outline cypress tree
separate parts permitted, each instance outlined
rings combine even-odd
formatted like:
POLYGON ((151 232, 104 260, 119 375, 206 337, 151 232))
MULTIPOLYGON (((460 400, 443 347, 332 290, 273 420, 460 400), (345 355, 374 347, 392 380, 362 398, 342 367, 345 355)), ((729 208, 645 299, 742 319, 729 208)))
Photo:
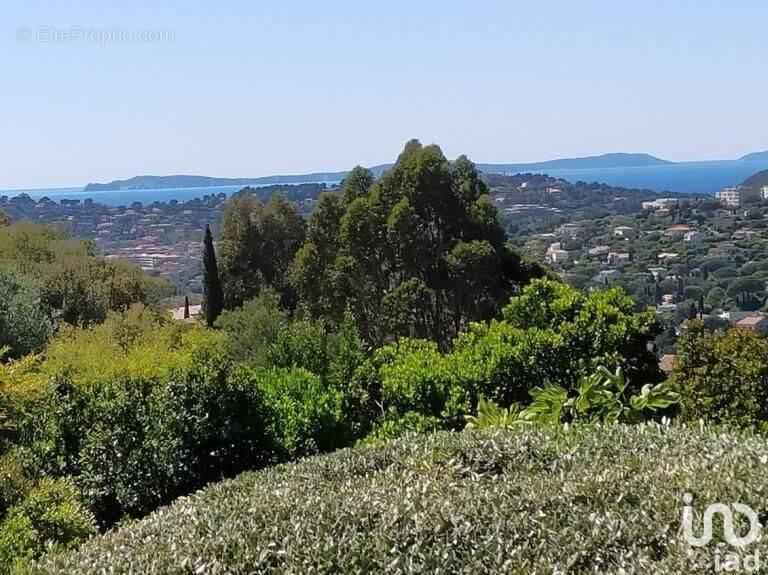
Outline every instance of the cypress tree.
POLYGON ((184 319, 188 319, 190 317, 190 313, 189 300, 188 296, 185 296, 184 309, 184 313, 183 317, 184 319))
POLYGON ((215 321, 223 310, 224 297, 219 277, 214 247, 209 225, 206 225, 204 240, 203 257, 204 273, 203 284, 204 294, 203 301, 204 315, 209 326, 213 325, 215 321))

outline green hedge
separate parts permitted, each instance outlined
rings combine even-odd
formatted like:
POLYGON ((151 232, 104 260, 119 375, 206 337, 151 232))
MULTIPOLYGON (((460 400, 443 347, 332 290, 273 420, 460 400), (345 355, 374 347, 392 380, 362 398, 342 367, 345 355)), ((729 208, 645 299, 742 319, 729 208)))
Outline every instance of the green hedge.
MULTIPOLYGON (((51 573, 415 573, 711 573, 715 544, 695 550, 684 543, 680 527, 684 493, 690 492, 699 511, 712 502, 742 502, 761 512, 768 508, 764 477, 768 446, 765 439, 742 437, 712 430, 690 430, 652 425, 640 426, 587 427, 583 426, 531 427, 512 432, 444 432, 344 450, 247 474, 215 485, 153 513, 145 519, 85 543, 79 551, 45 556, 32 571, 51 573)), ((765 544, 749 547, 766 556, 765 544)))

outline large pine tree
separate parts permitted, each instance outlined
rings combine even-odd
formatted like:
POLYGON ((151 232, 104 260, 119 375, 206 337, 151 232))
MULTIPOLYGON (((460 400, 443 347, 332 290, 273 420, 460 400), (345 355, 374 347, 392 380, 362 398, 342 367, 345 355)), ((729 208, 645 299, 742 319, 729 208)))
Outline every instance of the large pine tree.
POLYGON ((224 306, 224 296, 219 277, 215 251, 209 225, 206 225, 204 240, 203 256, 204 274, 203 284, 204 292, 203 307, 206 320, 209 326, 212 326, 222 311, 224 306))

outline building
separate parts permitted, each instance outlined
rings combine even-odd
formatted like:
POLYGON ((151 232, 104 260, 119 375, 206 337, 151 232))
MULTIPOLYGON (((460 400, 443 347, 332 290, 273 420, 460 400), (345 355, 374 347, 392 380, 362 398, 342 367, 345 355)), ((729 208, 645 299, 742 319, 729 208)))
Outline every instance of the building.
POLYGON ((607 261, 608 265, 619 265, 622 263, 630 261, 631 257, 629 253, 625 252, 612 252, 608 254, 607 261))
POLYGON ((602 256, 608 254, 610 250, 609 246, 605 245, 601 245, 595 247, 588 250, 588 254, 591 256, 602 256))
POLYGON ((668 274, 668 269, 664 267, 659 266, 657 267, 649 267, 648 272, 653 276, 655 280, 662 280, 666 278, 668 274))
POLYGON ((768 320, 766 317, 759 315, 751 315, 736 322, 735 327, 762 334, 765 334, 768 330, 768 320))
POLYGON ((627 226, 618 226, 613 229, 614 236, 622 238, 631 238, 635 236, 636 232, 634 228, 627 226))
POLYGON ((768 186, 765 186, 761 188, 761 195, 763 199, 768 199, 768 186))
POLYGON ((737 207, 743 204, 747 199, 760 197, 761 193, 754 189, 742 187, 731 187, 715 193, 715 198, 719 200, 728 206, 737 207))
POLYGON ((652 201, 642 202, 642 207, 644 210, 655 211, 662 209, 668 209, 679 205, 679 199, 675 198, 662 198, 652 201))
POLYGON ((667 228, 665 231, 666 234, 672 236, 683 236, 689 232, 694 231, 689 226, 681 224, 667 228))
POLYGON ((684 241, 687 243, 696 244, 701 242, 703 238, 703 233, 696 231, 691 231, 684 234, 684 241))
POLYGON ((751 240, 757 236, 757 232, 753 230, 747 229, 736 230, 732 235, 732 239, 737 240, 751 240))
POLYGON ((594 283, 601 285, 608 285, 614 282, 621 276, 621 271, 613 269, 607 270, 601 270, 597 275, 592 278, 594 283))
POLYGON ((553 263, 560 263, 568 261, 569 255, 567 251, 562 249, 562 245, 561 242, 553 242, 547 250, 546 256, 547 260, 553 263))
POLYGON ((554 230, 558 236, 571 237, 571 238, 576 237, 581 233, 581 228, 579 224, 573 223, 565 223, 560 226, 554 230))

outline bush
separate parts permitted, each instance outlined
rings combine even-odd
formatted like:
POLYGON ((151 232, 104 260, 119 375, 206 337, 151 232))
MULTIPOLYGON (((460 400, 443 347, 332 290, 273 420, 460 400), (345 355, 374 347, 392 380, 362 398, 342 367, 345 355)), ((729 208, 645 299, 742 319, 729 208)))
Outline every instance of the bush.
POLYGON ((217 325, 229 335, 228 346, 230 356, 235 360, 248 362, 257 365, 264 364, 270 348, 276 341, 280 332, 288 325, 288 312, 280 308, 280 295, 271 288, 263 286, 257 297, 246 302, 242 308, 224 311, 217 320, 217 325))
POLYGON ((344 398, 342 392, 332 387, 326 386, 321 377, 301 368, 294 367, 289 369, 274 368, 267 370, 257 371, 253 376, 263 393, 269 422, 269 429, 278 449, 278 458, 284 460, 327 451, 350 444, 353 439, 353 430, 344 410, 344 398))
POLYGON ((27 354, 40 351, 45 345, 53 333, 54 329, 51 313, 43 303, 38 290, 14 274, 0 266, 0 360, 2 360, 2 350, 6 347, 7 355, 12 358, 17 358, 27 354))
POLYGON ((677 353, 671 379, 672 387, 682 395, 679 417, 684 421, 694 422, 700 419, 739 427, 768 426, 768 340, 752 332, 736 329, 727 331, 707 332, 699 321, 689 323, 676 348, 677 353))
MULTIPOLYGON (((74 382, 64 376, 57 379, 43 406, 30 422, 21 449, 28 466, 39 473, 74 477, 102 525, 109 525, 125 515, 137 516, 209 482, 270 461, 272 447, 264 429, 261 394, 248 378, 233 369, 220 350, 211 350, 207 342, 186 339, 184 348, 170 358, 171 365, 145 375, 118 372, 105 381, 74 382)), ((206 330, 191 330, 199 335, 211 333, 206 330)))
POLYGON ((45 478, 18 504, 12 507, 0 525, 0 573, 8 572, 12 565, 39 556, 46 548, 49 542, 56 541, 55 550, 71 549, 96 532, 96 527, 94 519, 90 512, 79 502, 74 484, 70 480, 45 478))
MULTIPOLYGON (((768 507, 763 473, 768 447, 764 439, 740 437, 709 429, 680 429, 647 424, 643 426, 526 426, 512 431, 439 433, 350 449, 252 473, 213 486, 160 510, 143 520, 85 543, 77 552, 48 555, 29 571, 51 573, 228 573, 650 573, 669 574, 710 572, 720 543, 694 549, 685 542, 680 525, 684 492, 694 494, 694 509, 702 510, 711 503, 738 501, 761 511, 768 507)), ((748 549, 768 553, 766 538, 748 549)))

